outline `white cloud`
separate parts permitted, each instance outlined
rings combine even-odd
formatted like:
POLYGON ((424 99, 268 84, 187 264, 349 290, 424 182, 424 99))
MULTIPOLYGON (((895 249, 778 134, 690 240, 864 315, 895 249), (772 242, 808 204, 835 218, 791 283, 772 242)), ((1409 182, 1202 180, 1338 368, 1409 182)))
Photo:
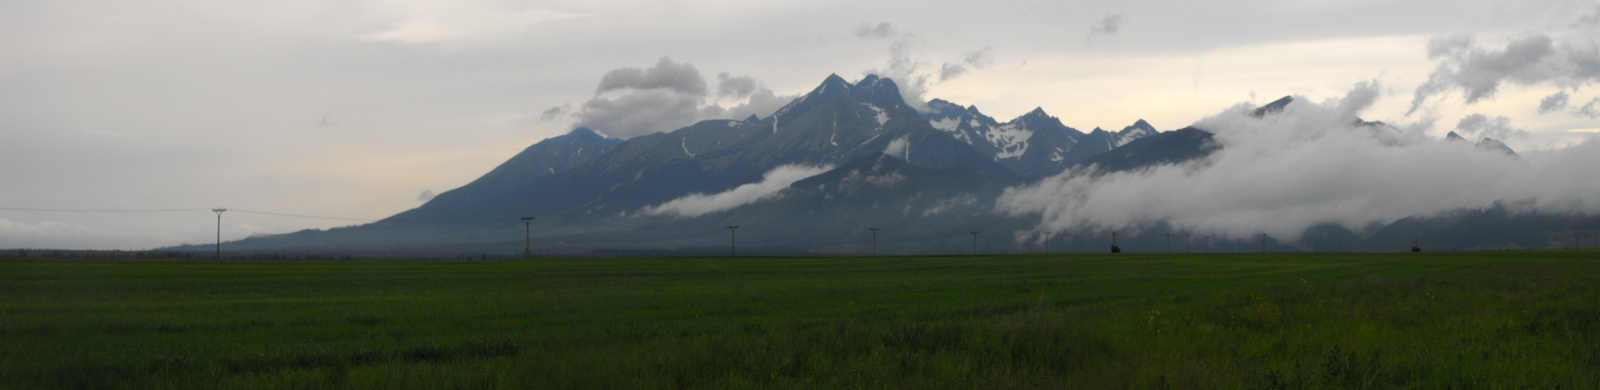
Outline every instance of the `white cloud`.
POLYGON ((768 171, 760 182, 745 184, 730 190, 715 194, 692 194, 655 206, 647 207, 640 212, 645 215, 668 215, 678 217, 695 217, 706 214, 728 210, 778 195, 780 191, 797 181, 829 171, 833 167, 824 166, 783 165, 768 171))
POLYGON ((1510 118, 1503 116, 1490 117, 1486 115, 1476 113, 1461 119, 1455 128, 1463 135, 1474 137, 1478 136, 1503 140, 1515 136, 1527 136, 1529 132, 1512 126, 1510 118))
POLYGON ((499 6, 480 1, 421 1, 412 3, 405 11, 403 19, 384 29, 363 34, 359 37, 366 40, 413 44, 468 39, 483 39, 518 33, 532 26, 546 22, 583 17, 587 15, 539 9, 499 6))
POLYGON ((860 38, 886 38, 898 35, 898 31, 889 22, 883 22, 876 25, 872 25, 863 21, 854 31, 854 35, 860 38))
POLYGON ((917 37, 907 32, 900 38, 890 43, 889 51, 889 59, 886 67, 882 68, 869 70, 864 73, 894 80, 905 102, 912 107, 919 110, 926 109, 928 87, 930 75, 920 72, 922 63, 913 57, 912 46, 917 37))
POLYGON ((1241 105, 1195 123, 1196 127, 1211 130, 1224 148, 1201 160, 1134 172, 1067 172, 1036 184, 1007 190, 995 207, 1012 215, 1041 215, 1040 230, 1117 229, 1163 220, 1198 233, 1237 237, 1265 233, 1280 237, 1296 237, 1308 227, 1329 222, 1356 229, 1371 223, 1464 208, 1488 207, 1497 202, 1514 203, 1533 210, 1552 213, 1600 213, 1600 181, 1593 180, 1592 168, 1600 165, 1600 137, 1590 137, 1578 145, 1562 149, 1524 152, 1521 159, 1479 150, 1469 143, 1444 141, 1423 136, 1421 128, 1403 129, 1352 125, 1352 118, 1363 109, 1375 85, 1363 84, 1341 100, 1315 105, 1300 97, 1282 113, 1261 118, 1249 116, 1250 106, 1241 105))
POLYGON ((1503 83, 1522 85, 1550 85, 1566 88, 1581 87, 1600 80, 1600 41, 1586 35, 1573 36, 1542 34, 1531 35, 1506 43, 1503 49, 1477 47, 1470 35, 1458 34, 1433 38, 1428 45, 1428 58, 1439 60, 1438 68, 1429 75, 1428 81, 1416 88, 1408 113, 1417 111, 1430 97, 1457 89, 1462 91, 1465 103, 1472 104, 1485 99, 1493 99, 1503 83))
POLYGON ((1563 109, 1567 106, 1570 96, 1566 91, 1559 91, 1542 99, 1537 111, 1541 114, 1545 114, 1563 109))
POLYGON ((1573 110, 1573 114, 1590 118, 1591 119, 1600 119, 1600 97, 1596 97, 1583 105, 1573 110))
POLYGON ((964 52, 961 59, 956 62, 946 62, 941 67, 939 77, 940 82, 948 81, 957 77, 963 74, 967 71, 969 66, 976 69, 981 69, 993 63, 991 52, 993 50, 987 46, 979 50, 964 52))
POLYGON ((778 95, 758 80, 749 76, 731 76, 725 72, 718 75, 717 94, 720 100, 707 101, 711 96, 711 90, 699 71, 691 64, 677 62, 664 56, 651 68, 628 67, 615 69, 603 75, 596 90, 596 96, 585 102, 573 114, 577 119, 573 126, 589 127, 610 135, 625 138, 661 132, 668 132, 708 119, 729 119, 742 120, 751 115, 762 117, 769 115, 799 95, 778 95), (729 104, 732 108, 725 108, 717 103, 729 104))

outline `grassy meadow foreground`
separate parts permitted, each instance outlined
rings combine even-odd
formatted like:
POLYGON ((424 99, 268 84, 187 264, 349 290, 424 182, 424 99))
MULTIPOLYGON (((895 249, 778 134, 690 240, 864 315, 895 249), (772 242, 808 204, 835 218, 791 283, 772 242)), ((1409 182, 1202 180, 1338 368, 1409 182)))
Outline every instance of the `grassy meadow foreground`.
POLYGON ((0 260, 0 388, 574 388, 807 388, 812 387, 1001 388, 1596 388, 1600 376, 1600 251, 1509 251, 1437 253, 1203 254, 1067 254, 900 258, 774 258, 548 259, 497 262, 347 261, 236 262, 0 260))

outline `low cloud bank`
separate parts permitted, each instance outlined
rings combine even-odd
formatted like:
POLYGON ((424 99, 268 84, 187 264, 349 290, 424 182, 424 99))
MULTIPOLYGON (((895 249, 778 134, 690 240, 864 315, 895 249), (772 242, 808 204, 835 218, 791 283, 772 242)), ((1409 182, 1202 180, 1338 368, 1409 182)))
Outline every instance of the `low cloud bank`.
POLYGON ((1259 118, 1250 115, 1253 107, 1241 105, 1199 121, 1193 126, 1213 132, 1222 148, 1206 158, 1179 165, 1166 165, 1135 172, 1070 171, 1027 186, 1008 189, 995 204, 998 211, 1015 216, 1040 215, 1039 231, 1128 229, 1164 220, 1179 229, 1237 238, 1263 233, 1279 237, 1298 237, 1307 227, 1331 222, 1355 230, 1370 224, 1464 208, 1482 208, 1501 202, 1527 212, 1594 214, 1600 211, 1600 180, 1595 180, 1594 167, 1600 166, 1600 136, 1561 150, 1522 151, 1520 158, 1475 148, 1471 142, 1449 142, 1423 135, 1424 127, 1402 128, 1356 124, 1357 114, 1377 100, 1378 85, 1364 82, 1342 99, 1316 104, 1299 97, 1282 112, 1259 118))
POLYGON ((765 173, 762 181, 743 185, 727 191, 715 194, 692 194, 655 206, 642 209, 640 214, 653 216, 666 215, 678 217, 696 217, 705 214, 724 211, 765 199, 777 196, 779 192, 793 183, 831 170, 832 166, 783 165, 765 173))

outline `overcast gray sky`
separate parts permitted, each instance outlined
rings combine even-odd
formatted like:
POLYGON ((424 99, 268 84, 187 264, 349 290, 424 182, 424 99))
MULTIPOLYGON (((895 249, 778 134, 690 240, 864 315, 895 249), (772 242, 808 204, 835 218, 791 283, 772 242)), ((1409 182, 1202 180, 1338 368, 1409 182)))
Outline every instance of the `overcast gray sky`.
MULTIPOLYGON (((601 1, 204 1, 78 2, 0 0, 0 208, 148 210, 229 208, 374 220, 421 204, 421 194, 442 192, 467 183, 534 142, 564 133, 579 123, 611 126, 597 130, 620 137, 676 128, 700 119, 770 113, 786 97, 805 92, 834 72, 854 81, 870 71, 897 78, 912 100, 940 98, 977 107, 1002 121, 1040 107, 1079 129, 1123 127, 1143 117, 1162 130, 1178 129, 1243 102, 1264 103, 1287 94, 1338 100, 1357 83, 1375 81, 1381 94, 1365 119, 1429 128, 1434 137, 1459 128, 1502 136, 1517 151, 1565 148, 1600 132, 1600 0, 1475 1, 965 1, 631 2, 601 1), (628 87, 666 85, 646 92, 628 87)), ((208 211, 88 213, 0 210, 0 247, 141 248, 212 241, 216 222, 208 211)), ((352 221, 229 213, 223 217, 223 239, 356 224, 352 221)))

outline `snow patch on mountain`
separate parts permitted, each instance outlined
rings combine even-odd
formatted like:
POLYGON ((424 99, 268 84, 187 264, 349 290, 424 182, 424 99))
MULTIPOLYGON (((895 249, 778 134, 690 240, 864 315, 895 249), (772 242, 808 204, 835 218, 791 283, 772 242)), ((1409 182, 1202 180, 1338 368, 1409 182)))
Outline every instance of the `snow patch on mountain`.
POLYGON ((908 137, 903 136, 890 142, 885 148, 883 152, 887 155, 897 157, 901 157, 905 162, 910 162, 910 149, 908 137))
POLYGON ((1138 139, 1158 134, 1161 132, 1156 130, 1147 123, 1141 120, 1135 124, 1124 129, 1116 133, 1114 139, 1114 147, 1120 147, 1138 139))
POLYGON ((999 151, 996 156, 997 159, 1007 159, 1020 157, 1028 148, 1028 140, 1033 136, 1033 131, 1013 121, 991 129, 985 134, 989 142, 997 147, 999 151))
POLYGON ((880 128, 887 123, 890 117, 888 113, 883 109, 876 106, 870 103, 860 103, 871 109, 875 112, 875 118, 877 121, 880 128))

